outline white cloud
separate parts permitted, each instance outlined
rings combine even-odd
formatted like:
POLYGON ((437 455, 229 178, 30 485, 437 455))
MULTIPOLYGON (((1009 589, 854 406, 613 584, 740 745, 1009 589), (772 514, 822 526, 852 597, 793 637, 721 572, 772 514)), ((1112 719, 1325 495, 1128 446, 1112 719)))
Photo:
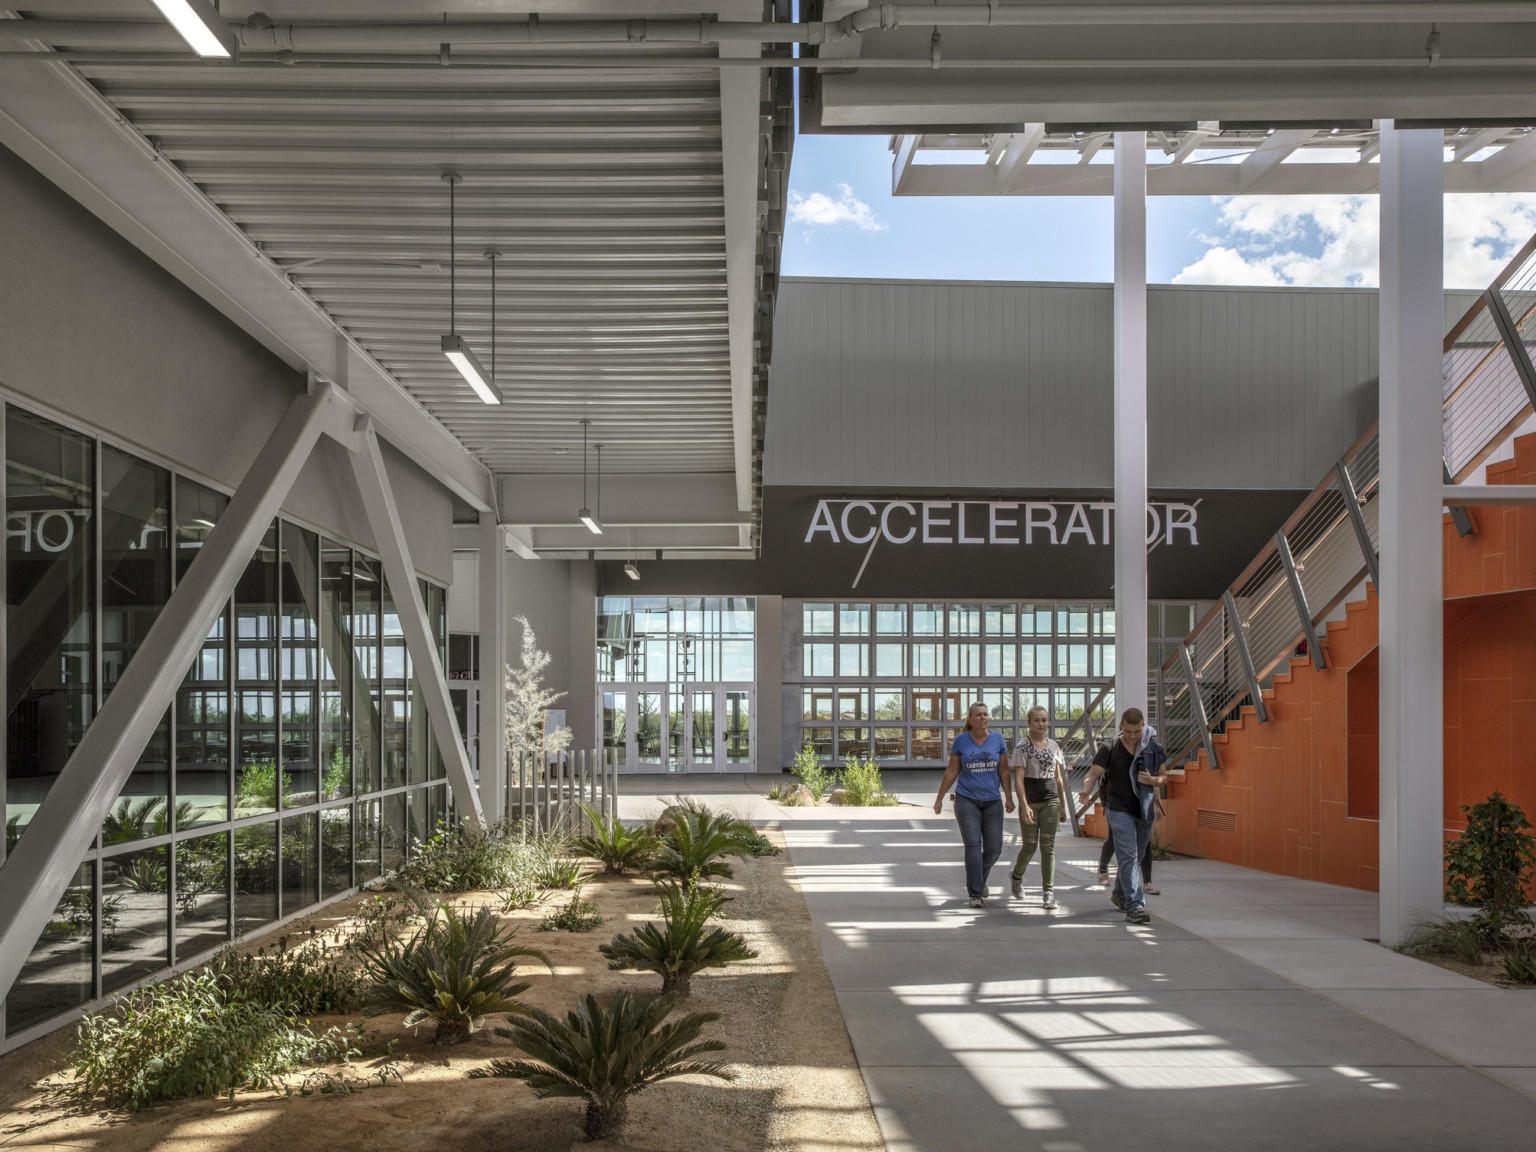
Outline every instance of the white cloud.
MULTIPOLYGON (((1214 234, 1200 237, 1209 248, 1173 278, 1173 283, 1198 284, 1329 286, 1375 286, 1378 278, 1379 234, 1378 200, 1373 196, 1257 196, 1214 199, 1219 208, 1214 234)), ((1483 288, 1536 228, 1536 194, 1459 194, 1445 197, 1444 284, 1457 288, 1483 288)))
POLYGON ((828 226, 851 224, 864 231, 875 232, 887 230, 888 225, 874 215, 868 204, 858 199, 849 185, 840 183, 836 200, 821 191, 807 195, 793 189, 789 195, 789 214, 792 221, 805 225, 828 226))

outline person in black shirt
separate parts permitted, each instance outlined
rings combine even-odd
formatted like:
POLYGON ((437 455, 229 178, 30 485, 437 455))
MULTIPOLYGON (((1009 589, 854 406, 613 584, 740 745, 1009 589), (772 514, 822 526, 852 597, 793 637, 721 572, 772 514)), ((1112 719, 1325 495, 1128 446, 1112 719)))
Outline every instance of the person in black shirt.
POLYGON ((1164 753, 1139 709, 1129 708, 1122 715, 1118 738, 1099 748, 1079 799, 1084 806, 1102 777, 1103 803, 1118 863, 1116 882, 1110 898, 1124 912, 1129 923, 1148 923, 1139 862, 1148 847, 1153 823, 1156 788, 1168 781, 1163 772, 1164 753))

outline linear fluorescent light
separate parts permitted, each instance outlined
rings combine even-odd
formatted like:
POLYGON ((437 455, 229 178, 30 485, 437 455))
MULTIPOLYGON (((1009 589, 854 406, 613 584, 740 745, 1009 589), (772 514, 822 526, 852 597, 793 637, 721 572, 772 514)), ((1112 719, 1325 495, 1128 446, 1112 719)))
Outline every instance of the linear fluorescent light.
POLYGON ((603 534, 603 528, 600 522, 591 514, 590 510, 584 507, 579 512, 579 520, 594 534, 600 535, 603 534))
POLYGON ((233 31, 207 0, 154 0, 155 5, 197 55, 207 58, 229 58, 235 53, 236 43, 233 31))
POLYGON ((624 566, 624 573, 632 580, 638 581, 640 578, 640 573, 636 565, 632 562, 627 562, 624 566))
POLYGON ((441 350, 485 404, 497 405, 502 403, 501 396, 490 382, 491 378, 462 337, 451 333, 441 336, 441 350))

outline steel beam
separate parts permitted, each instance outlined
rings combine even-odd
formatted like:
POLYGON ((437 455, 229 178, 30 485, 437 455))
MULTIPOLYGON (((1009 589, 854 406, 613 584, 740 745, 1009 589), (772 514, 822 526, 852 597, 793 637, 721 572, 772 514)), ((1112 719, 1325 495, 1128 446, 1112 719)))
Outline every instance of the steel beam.
POLYGON ((1221 767, 1211 736, 1210 727, 1187 644, 1181 641, 1179 645, 1180 659, 1190 697, 1192 718, 1199 727, 1201 743, 1206 752, 1210 766, 1215 770, 1221 767))
POLYGON ((354 409, 331 385, 320 385, 293 402, 263 447, 229 504, 63 768, 28 827, 0 869, 0 993, 10 990, 146 745, 169 708, 186 673, 319 438, 343 419, 350 421, 354 409))
POLYGON ((479 791, 483 811, 493 820, 506 810, 507 768, 507 747, 505 713, 506 689, 506 536, 494 512, 481 512, 480 516, 478 565, 479 627, 479 791))
POLYGON ((1373 584, 1380 590, 1379 561, 1377 551, 1372 541, 1363 515, 1361 502, 1345 462, 1341 461, 1335 465, 1335 475, 1359 546, 1373 584))
POLYGON ((430 627, 420 587, 371 418, 361 417, 352 457, 353 470, 387 581, 393 594, 409 654, 419 678, 432 729, 447 770, 448 779, 460 814, 476 824, 484 824, 483 811, 454 713, 445 673, 430 627))
MULTIPOLYGON (((1444 505, 1448 508, 1459 537, 1464 537, 1472 533, 1474 529, 1470 516, 1466 509, 1465 496, 1468 488, 1456 485, 1448 466, 1442 456, 1442 475, 1444 486, 1444 495, 1449 498, 1444 505)), ((1378 593, 1381 588, 1378 582, 1378 593)))
POLYGON ((1113 414, 1115 607, 1116 611, 1116 712, 1121 715, 1128 708, 1146 709, 1148 703, 1147 564, 1146 517, 1147 485, 1147 425, 1146 140, 1144 131, 1115 133, 1113 176, 1115 193, 1113 218, 1114 250, 1113 326, 1114 408, 1113 414))
POLYGON ((1234 642, 1258 720, 1262 723, 1268 722, 1267 708, 1262 693, 1244 631, 1244 625, 1234 598, 1229 590, 1223 593, 1223 600, 1230 624, 1234 642))
POLYGON ((1454 510, 1455 505, 1483 507, 1523 507, 1536 504, 1536 485, 1447 485, 1442 490, 1442 500, 1454 510))
POLYGON ((1326 669, 1326 662, 1295 561, 1285 534, 1281 531, 1276 533, 1274 542, 1302 624, 1303 632, 1308 644, 1308 651, 1315 668, 1322 670, 1326 669))
POLYGON ((1536 407, 1536 367, 1532 363, 1525 341, 1509 311, 1501 292, 1496 286, 1490 286, 1484 293, 1490 314, 1523 386, 1529 401, 1536 407))

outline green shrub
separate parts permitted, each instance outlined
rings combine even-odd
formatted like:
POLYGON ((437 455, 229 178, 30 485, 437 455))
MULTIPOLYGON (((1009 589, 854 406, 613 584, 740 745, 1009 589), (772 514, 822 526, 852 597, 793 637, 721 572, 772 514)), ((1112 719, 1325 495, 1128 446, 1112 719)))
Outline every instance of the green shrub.
POLYGON ((157 1100, 232 1095, 237 1090, 275 1088, 284 1076, 305 1064, 347 1061, 363 1052, 357 1029, 329 1029, 320 1035, 290 1013, 270 1006, 230 999, 213 973, 195 973, 131 993, 110 1012, 86 1017, 77 1028, 78 1048, 68 1059, 75 1078, 57 1090, 80 1100, 98 1100, 110 1107, 136 1111, 157 1100))
POLYGON ((538 1098, 571 1097, 586 1100, 585 1134, 594 1141, 619 1134, 625 1124, 629 1097, 658 1081, 685 1075, 700 1075, 728 1081, 735 1078, 720 1062, 699 1060, 700 1056, 725 1049, 719 1041, 698 1039, 704 1026, 720 1018, 717 1012, 698 1012, 664 1024, 676 1003, 675 997, 618 991, 604 1010, 593 995, 585 995, 563 1019, 531 1007, 509 1020, 510 1028, 496 1028, 496 1034, 512 1041, 532 1059, 498 1060, 469 1074, 473 1078, 503 1078, 525 1081, 538 1098))
POLYGON ((533 880, 539 887, 547 889, 572 889, 577 887, 586 879, 586 866, 581 860, 572 858, 552 858, 539 863, 533 874, 533 880))
POLYGON ((851 806, 884 806, 897 804, 898 800, 883 789, 883 778, 877 763, 872 757, 863 759, 855 755, 847 758, 839 779, 839 785, 843 792, 842 803, 851 806))
POLYGON ((581 900, 579 887, 573 893, 570 901, 559 911, 545 916, 540 925, 540 931, 567 931, 575 933, 582 933, 590 931, 602 924, 603 918, 594 902, 581 900))
POLYGON ((791 771, 799 781, 803 785, 811 792, 813 801, 820 802, 834 784, 834 775, 822 762, 813 745, 806 743, 797 754, 791 771))
POLYGON ((743 821, 739 821, 735 836, 745 854, 754 857, 775 856, 781 853, 780 848, 753 826, 743 821))
POLYGON ((408 940, 363 946, 361 953, 372 985, 365 998, 365 1013, 372 1015, 405 1010, 405 1026, 414 1026, 430 1020, 436 1023, 435 1042, 459 1042, 481 1028, 486 1014, 520 1010, 518 997, 529 985, 514 982, 517 957, 534 957, 553 969, 543 952, 507 943, 511 934, 500 931, 490 910, 483 907, 472 913, 440 910, 408 940))
POLYGON ((1531 870, 1536 867, 1536 838, 1522 809, 1496 791, 1481 804, 1462 807, 1469 824, 1460 837, 1446 848, 1447 896, 1452 902, 1479 906, 1473 922, 1488 947, 1501 945, 1509 928, 1530 923, 1525 911, 1525 894, 1531 870))
POLYGON ((1503 954, 1504 977, 1512 982, 1520 984, 1536 984, 1536 943, 1527 938, 1511 941, 1506 947, 1503 954))
POLYGON ((802 794, 796 786, 784 785, 774 785, 768 792, 767 797, 770 801, 786 806, 803 806, 805 802, 802 794))
POLYGON ((456 828, 440 827, 433 836, 413 849, 410 859, 395 872, 397 881, 433 893, 493 890, 526 884, 552 851, 562 850, 564 845, 548 835, 532 836, 521 822, 503 820, 484 828, 467 822, 456 828))
POLYGON ((238 774, 235 801, 235 816, 249 815, 261 811, 274 811, 277 807, 278 774, 276 765, 273 761, 242 766, 238 774))
POLYGON ((1155 861, 1170 861, 1175 859, 1176 855, 1170 844, 1162 841, 1155 827, 1151 834, 1150 845, 1151 858, 1155 861))
POLYGON ((582 808, 593 825, 593 833, 578 838, 572 843, 576 849, 602 863, 609 874, 622 874, 626 868, 641 869, 647 864, 657 845, 656 837, 649 828, 642 826, 628 828, 616 817, 609 819, 590 805, 582 804, 582 808))
POLYGON ((1416 956, 1432 955, 1447 956, 1469 964, 1480 963, 1483 953, 1483 940, 1475 925, 1465 920, 1449 918, 1437 922, 1421 924, 1397 950, 1405 954, 1416 956))
POLYGON ((290 945, 291 935, 280 935, 275 945, 264 946, 254 952, 240 953, 226 949, 212 960, 207 971, 214 976, 227 999, 268 1007, 280 1008, 300 1016, 329 1012, 347 1012, 361 1004, 365 981, 364 974, 346 939, 311 927, 306 936, 290 945))
POLYGON ((740 935, 707 926, 707 921, 717 915, 728 899, 715 890, 696 882, 684 884, 658 883, 662 919, 659 924, 650 921, 639 924, 632 935, 617 934, 609 944, 598 947, 601 954, 609 960, 609 968, 657 972, 663 979, 662 993, 675 993, 686 998, 690 992, 692 975, 705 968, 724 967, 729 963, 756 957, 740 935))
POLYGON ((665 876, 683 882, 696 874, 705 879, 716 877, 731 878, 734 872, 724 857, 747 855, 740 836, 740 822, 733 817, 715 813, 702 805, 690 806, 681 804, 668 809, 666 827, 650 867, 652 876, 665 876))
MULTIPOLYGON (((122 843, 148 837, 165 835, 170 832, 168 799, 161 797, 147 797, 136 802, 124 796, 103 821, 102 836, 104 844, 122 843)), ((175 816, 177 828, 186 827, 191 821, 193 806, 190 802, 184 801, 176 805, 175 816)))

